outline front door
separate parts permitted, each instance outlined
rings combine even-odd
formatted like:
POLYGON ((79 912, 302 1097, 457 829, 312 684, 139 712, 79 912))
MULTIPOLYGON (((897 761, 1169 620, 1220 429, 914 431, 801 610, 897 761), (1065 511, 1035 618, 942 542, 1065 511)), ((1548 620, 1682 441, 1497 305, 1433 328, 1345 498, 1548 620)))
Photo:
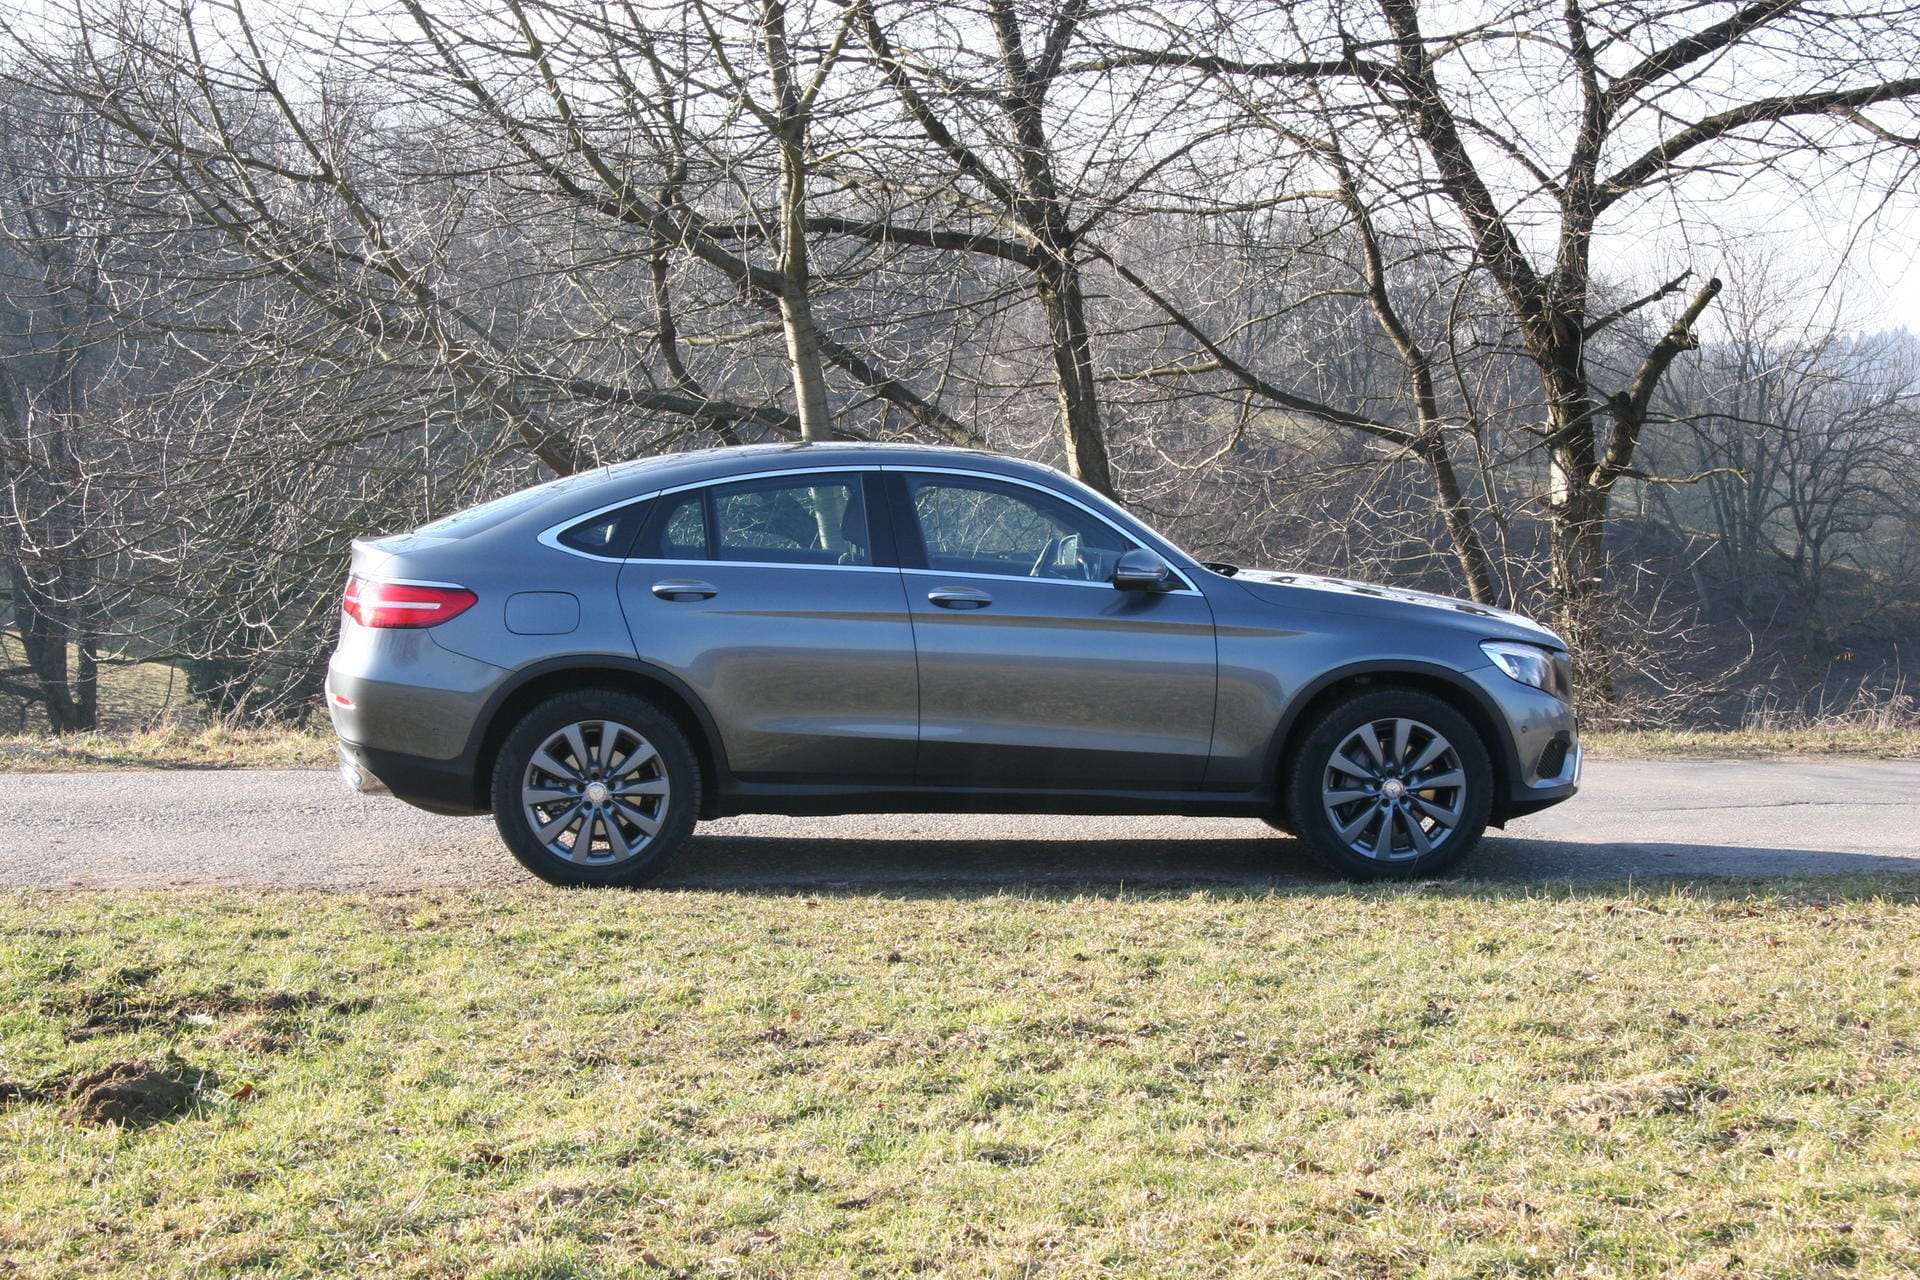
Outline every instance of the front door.
POLYGON ((718 728, 732 774, 753 782, 906 785, 912 781, 917 725, 917 694, 913 639, 900 574, 871 531, 867 485, 873 472, 826 471, 765 477, 666 494, 657 500, 634 556, 622 569, 618 589, 638 655, 676 674, 703 699, 718 728))
POLYGON ((901 554, 919 664, 920 718, 919 780, 921 785, 1062 790, 1191 790, 1200 786, 1208 761, 1214 717, 1216 654, 1212 614, 1204 596, 1189 587, 1161 594, 1117 590, 1107 580, 1119 555, 1136 543, 1104 519, 1048 490, 964 473, 897 472, 896 505, 904 507, 901 554))

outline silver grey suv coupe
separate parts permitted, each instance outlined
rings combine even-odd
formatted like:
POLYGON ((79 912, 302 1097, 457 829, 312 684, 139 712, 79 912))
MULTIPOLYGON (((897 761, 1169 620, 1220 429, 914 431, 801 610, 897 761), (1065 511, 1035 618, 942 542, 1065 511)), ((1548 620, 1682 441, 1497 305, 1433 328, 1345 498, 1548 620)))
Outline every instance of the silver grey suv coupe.
POLYGON ((1555 634, 1518 615, 1429 594, 1194 560, 1102 496, 1045 466, 974 451, 883 445, 760 445, 649 458, 543 484, 395 536, 356 544, 326 695, 347 781, 443 814, 493 814, 508 848, 534 874, 558 884, 632 885, 657 874, 700 820, 728 815, 926 811, 1247 815, 1292 833, 1332 869, 1355 878, 1424 876, 1457 862, 1492 825, 1572 796, 1581 766, 1567 650, 1555 634))

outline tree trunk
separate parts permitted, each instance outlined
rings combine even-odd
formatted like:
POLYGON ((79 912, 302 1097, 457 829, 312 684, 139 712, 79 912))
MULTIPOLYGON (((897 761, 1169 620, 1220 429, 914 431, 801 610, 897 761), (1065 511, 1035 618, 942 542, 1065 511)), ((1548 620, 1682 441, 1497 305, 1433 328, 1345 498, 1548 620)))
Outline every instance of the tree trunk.
POLYGON ((72 684, 68 648, 73 629, 64 609, 35 587, 24 567, 16 563, 9 566, 15 620, 28 668, 31 672, 51 730, 56 733, 84 731, 96 728, 95 662, 88 644, 81 653, 82 685, 78 697, 72 684))
POLYGON ((1117 499, 1103 434, 1084 301, 1077 268, 1066 256, 1047 253, 1036 272, 1036 290, 1047 320, 1050 349, 1055 370, 1063 443, 1070 474, 1105 495, 1117 499))
POLYGON ((793 85, 791 54, 787 41, 784 0, 762 0, 762 21, 768 67, 775 91, 780 174, 778 268, 781 278, 779 302, 802 440, 810 442, 833 438, 820 341, 811 310, 806 211, 807 203, 805 146, 808 110, 793 85))
POLYGON ((1437 494, 1454 552, 1472 599, 1480 604, 1497 605, 1504 603, 1489 551, 1474 522, 1473 512, 1464 495, 1443 438, 1435 434, 1417 449, 1434 475, 1437 494))
POLYGON ((1557 360, 1541 373, 1550 390, 1549 423, 1555 439, 1549 452, 1550 593, 1553 622, 1574 655, 1583 682, 1592 697, 1605 704, 1614 697, 1612 646, 1605 599, 1605 533, 1610 490, 1595 484, 1594 415, 1597 409, 1587 395, 1558 374, 1565 361, 1557 360))

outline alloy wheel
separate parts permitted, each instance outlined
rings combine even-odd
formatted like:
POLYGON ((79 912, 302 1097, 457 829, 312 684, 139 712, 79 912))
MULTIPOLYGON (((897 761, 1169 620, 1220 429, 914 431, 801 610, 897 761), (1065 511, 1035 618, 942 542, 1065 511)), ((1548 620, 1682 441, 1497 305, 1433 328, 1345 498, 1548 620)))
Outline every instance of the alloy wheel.
POLYGON ((521 783, 521 809, 536 840, 552 855, 576 865, 611 866, 636 858, 660 831, 671 801, 671 786, 662 757, 645 736, 629 726, 608 719, 572 723, 550 735, 531 756, 521 783))
POLYGON ((1321 776, 1321 801, 1336 837, 1354 852, 1375 861, 1397 862, 1425 856, 1444 845, 1461 823, 1467 800, 1467 777, 1457 750, 1443 735, 1422 721, 1401 717, 1369 721, 1351 732, 1332 753, 1321 776))

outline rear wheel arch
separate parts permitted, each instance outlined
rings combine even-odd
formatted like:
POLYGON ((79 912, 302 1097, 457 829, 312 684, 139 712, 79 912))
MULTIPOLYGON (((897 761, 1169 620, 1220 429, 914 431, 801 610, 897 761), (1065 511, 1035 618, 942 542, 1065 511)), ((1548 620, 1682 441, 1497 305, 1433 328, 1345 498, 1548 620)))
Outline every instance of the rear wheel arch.
POLYGON ((1497 713, 1484 701, 1485 695, 1449 669, 1421 664, 1384 662, 1330 672, 1304 690, 1287 709, 1270 750, 1270 771, 1281 825, 1290 823, 1286 799, 1301 744, 1326 710, 1358 692, 1404 689, 1437 697, 1463 716, 1479 735, 1488 755, 1493 775, 1492 824, 1504 823, 1509 811, 1512 778, 1518 776, 1519 762, 1508 734, 1499 731, 1497 713))
POLYGON ((491 780, 500 747, 516 724, 531 710, 558 694, 591 689, 607 689, 644 698, 674 720, 692 747, 699 768, 703 818, 716 816, 721 779, 726 775, 726 760, 716 727, 699 698, 672 676, 643 664, 602 659, 553 664, 532 668, 500 695, 482 719, 483 727, 474 755, 473 783, 476 802, 481 809, 491 809, 491 780))

